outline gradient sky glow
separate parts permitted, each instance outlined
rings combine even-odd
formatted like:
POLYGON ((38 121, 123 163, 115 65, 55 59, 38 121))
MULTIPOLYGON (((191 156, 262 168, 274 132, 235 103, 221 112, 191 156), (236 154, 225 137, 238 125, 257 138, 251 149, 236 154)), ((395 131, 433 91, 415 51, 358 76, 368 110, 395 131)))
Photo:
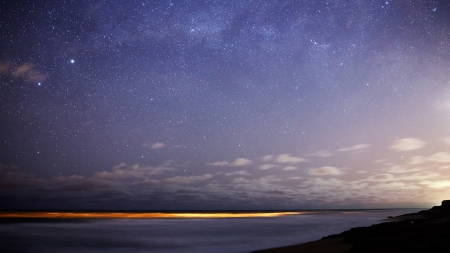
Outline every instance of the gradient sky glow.
POLYGON ((0 2, 0 209, 127 209, 152 210, 353 208, 368 207, 428 207, 450 197, 450 4, 446 1, 405 0, 393 1, 338 0, 316 1, 58 1, 0 2))

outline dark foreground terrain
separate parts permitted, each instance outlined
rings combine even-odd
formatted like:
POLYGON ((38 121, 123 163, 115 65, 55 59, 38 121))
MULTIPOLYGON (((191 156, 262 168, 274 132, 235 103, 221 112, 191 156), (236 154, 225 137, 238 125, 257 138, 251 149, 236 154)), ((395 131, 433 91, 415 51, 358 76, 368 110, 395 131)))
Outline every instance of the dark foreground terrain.
POLYGON ((434 206, 429 210, 421 211, 417 213, 403 215, 395 217, 388 217, 390 221, 366 227, 353 228, 342 233, 328 236, 316 241, 303 244, 252 252, 255 253, 310 253, 372 253, 415 252, 450 252, 450 200, 443 200, 441 206, 434 206))

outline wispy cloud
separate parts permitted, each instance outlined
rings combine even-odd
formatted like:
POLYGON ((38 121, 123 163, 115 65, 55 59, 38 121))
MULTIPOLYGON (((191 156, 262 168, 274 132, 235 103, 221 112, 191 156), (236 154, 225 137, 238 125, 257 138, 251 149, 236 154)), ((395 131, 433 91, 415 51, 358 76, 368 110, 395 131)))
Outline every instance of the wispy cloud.
POLYGON ((369 144, 357 144, 349 147, 345 147, 337 150, 340 152, 360 152, 366 150, 368 147, 369 149, 369 144))
POLYGON ((426 142, 416 138, 404 138, 402 139, 397 140, 389 147, 392 149, 396 151, 408 151, 415 150, 423 148, 426 144, 426 142))
POLYGON ((426 160, 431 162, 442 163, 450 163, 450 153, 446 152, 439 152, 432 155, 428 156, 426 160))
POLYGON ((394 166, 389 168, 388 169, 387 167, 386 172, 391 173, 397 174, 400 173, 405 173, 421 171, 424 169, 420 168, 409 168, 402 166, 394 166))
POLYGON ((450 186, 450 180, 439 180, 435 181, 422 181, 418 183, 421 184, 425 185, 430 188, 449 188, 450 186))
POLYGON ((292 156, 289 154, 281 154, 277 156, 276 155, 275 162, 280 163, 298 163, 306 161, 306 159, 300 157, 292 156))
POLYGON ((396 180, 396 177, 394 175, 390 174, 378 174, 376 175, 368 176, 367 181, 373 181, 378 182, 389 181, 396 180))
POLYGON ((228 162, 224 161, 221 161, 217 162, 212 162, 205 164, 208 166, 224 166, 228 165, 228 162))
POLYGON ((13 78, 23 78, 28 81, 31 82, 39 82, 44 81, 47 76, 47 75, 43 73, 37 69, 35 64, 30 62, 21 64, 22 65, 14 66, 12 64, 8 62, 0 61, 0 76, 4 75, 5 74, 11 74, 13 78))
POLYGON ((267 170, 278 167, 278 165, 272 164, 261 164, 263 165, 259 165, 258 168, 258 169, 263 170, 267 170))
POLYGON ((149 147, 152 149, 160 149, 165 147, 166 145, 166 144, 162 142, 158 142, 153 144, 149 147))
POLYGON ((264 156, 260 159, 264 162, 267 162, 272 161, 275 156, 273 155, 267 155, 265 156, 264 156))
POLYGON ((227 176, 247 176, 251 175, 251 174, 244 170, 240 170, 242 171, 238 171, 227 173, 224 174, 227 176))
POLYGON ((162 142, 150 143, 148 143, 147 142, 142 144, 142 147, 148 147, 152 149, 161 149, 167 146, 168 145, 162 142))
POLYGON ((420 156, 414 156, 409 159, 408 164, 413 165, 415 165, 423 163, 425 160, 423 156, 419 155, 420 156))
POLYGON ((299 168, 295 166, 287 166, 285 167, 281 170, 288 171, 296 170, 299 168))
POLYGON ((250 180, 240 177, 238 178, 234 178, 231 182, 231 183, 236 184, 247 184, 251 182, 250 180))
POLYGON ((204 175, 194 176, 176 176, 171 178, 167 178, 160 180, 161 183, 166 184, 187 184, 198 181, 203 181, 211 179, 214 176, 210 174, 202 174, 204 175))
POLYGON ((233 166, 245 166, 253 164, 253 161, 249 159, 245 158, 239 158, 235 160, 230 164, 233 166))
POLYGON ((308 171, 309 176, 310 175, 319 176, 338 176, 344 174, 341 170, 335 167, 329 166, 326 166, 318 168, 313 168, 308 171))
POLYGON ((450 137, 445 137, 441 139, 445 144, 450 145, 450 137))
POLYGON ((312 153, 306 156, 319 157, 325 158, 327 157, 331 157, 332 155, 332 153, 327 150, 322 150, 318 151, 314 153, 312 153))
POLYGON ((389 173, 373 175, 374 176, 370 176, 365 180, 370 181, 378 182, 393 181, 416 181, 428 179, 432 178, 436 178, 440 176, 440 174, 434 172, 426 171, 422 171, 424 172, 420 172, 411 174, 405 174, 399 175, 397 176, 389 173))
POLYGON ((146 178, 149 176, 159 174, 165 171, 170 171, 174 169, 172 168, 163 166, 159 167, 144 166, 137 164, 129 165, 125 163, 121 163, 114 167, 113 167, 111 171, 106 171, 96 172, 94 175, 95 178, 108 179, 108 180, 129 179, 135 178, 142 179, 146 178))

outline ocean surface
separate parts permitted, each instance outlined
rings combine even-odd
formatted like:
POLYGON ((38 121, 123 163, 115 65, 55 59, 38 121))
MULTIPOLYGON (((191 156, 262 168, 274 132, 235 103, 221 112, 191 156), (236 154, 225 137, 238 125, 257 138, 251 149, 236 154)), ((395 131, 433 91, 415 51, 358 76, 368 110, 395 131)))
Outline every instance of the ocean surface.
POLYGON ((132 253, 150 252, 155 253, 247 253, 255 250, 296 244, 319 239, 328 235, 342 232, 353 227, 366 226, 382 222, 389 216, 394 216, 406 213, 418 212, 418 209, 394 209, 396 210, 332 211, 309 212, 305 214, 289 216, 264 218, 232 218, 210 219, 98 219, 65 221, 0 223, 0 252, 6 252, 73 253, 77 252, 88 253, 132 253))

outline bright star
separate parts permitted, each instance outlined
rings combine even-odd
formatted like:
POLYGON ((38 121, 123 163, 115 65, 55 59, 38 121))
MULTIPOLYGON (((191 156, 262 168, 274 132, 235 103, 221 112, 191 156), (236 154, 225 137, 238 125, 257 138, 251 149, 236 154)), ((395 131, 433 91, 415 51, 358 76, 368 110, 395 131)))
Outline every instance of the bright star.
POLYGON ((39 86, 43 85, 39 82, 36 84, 39 86))
POLYGON ((70 63, 74 64, 76 62, 74 61, 76 60, 72 59, 71 58, 70 63))

